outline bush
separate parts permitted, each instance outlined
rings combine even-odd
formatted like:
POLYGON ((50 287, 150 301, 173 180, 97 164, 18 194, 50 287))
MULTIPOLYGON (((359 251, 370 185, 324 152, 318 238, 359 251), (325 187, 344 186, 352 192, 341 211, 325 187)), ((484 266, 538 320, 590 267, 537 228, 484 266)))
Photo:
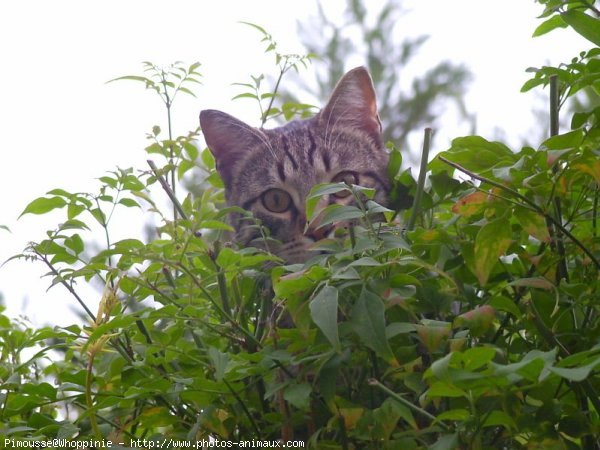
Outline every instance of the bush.
MULTIPOLYGON (((54 284, 63 284, 89 317, 89 325, 35 331, 0 316, 2 434, 12 439, 95 438, 141 447, 138 440, 300 440, 321 449, 600 448, 600 380, 596 368, 600 365, 598 200, 600 180, 600 109, 574 112, 570 132, 550 137, 536 149, 526 147, 518 151, 477 136, 461 137, 428 165, 428 184, 399 171, 401 157, 393 147, 389 173, 398 183, 409 185, 417 205, 405 215, 408 230, 398 228, 394 213, 370 201, 332 211, 331 220, 357 215, 359 223, 348 237, 322 243, 327 252, 305 265, 282 266, 275 256, 253 248, 236 249, 225 245, 226 216, 233 208, 223 208, 223 194, 210 152, 195 147, 196 131, 185 137, 163 137, 155 127, 147 152, 165 164, 146 170, 119 169, 102 177, 98 193, 70 193, 58 188, 28 204, 23 213, 43 214, 58 208, 66 211, 65 221, 22 255, 45 263, 54 284), (145 242, 134 238, 110 242, 109 219, 122 208, 141 208, 142 204, 160 220, 159 237, 145 242), (206 172, 203 192, 179 203, 172 188, 198 163, 206 172), (79 298, 76 281, 102 280, 105 289, 95 315, 79 298), (107 248, 91 256, 86 241, 95 226, 106 231, 107 248), (167 213, 153 200, 158 183, 171 196, 176 211, 167 213), (372 216, 383 212, 388 223, 374 223, 372 216), (21 356, 26 349, 34 350, 25 363, 21 356), (62 352, 48 359, 51 350, 62 352)), ((551 85, 553 120, 557 120, 559 106, 581 89, 599 89, 598 47, 557 68, 541 67, 523 89, 551 85)), ((599 12, 585 1, 543 1, 546 20, 535 34, 567 25, 600 47, 599 12)), ((193 93, 186 87, 198 77, 199 64, 162 69, 147 63, 147 77, 129 77, 158 92, 169 109, 176 92, 193 93)), ((349 189, 360 201, 362 188, 327 185, 314 188, 309 203, 334 189, 349 189)), ((268 101, 267 115, 292 108, 272 109, 276 92, 261 96, 259 81, 253 99, 268 101)), ((275 53, 281 70, 299 62, 275 53)))

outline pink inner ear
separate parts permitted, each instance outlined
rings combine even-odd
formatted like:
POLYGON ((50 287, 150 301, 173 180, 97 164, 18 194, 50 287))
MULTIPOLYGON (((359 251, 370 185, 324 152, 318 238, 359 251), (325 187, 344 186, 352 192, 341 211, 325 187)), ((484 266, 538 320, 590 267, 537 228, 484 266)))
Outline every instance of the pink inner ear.
POLYGON ((361 129, 374 139, 377 143, 381 145, 381 125, 377 111, 376 97, 372 81, 368 72, 364 67, 358 67, 345 74, 336 86, 330 100, 324 108, 321 114, 325 124, 333 124, 361 129))
POLYGON ((243 156, 247 150, 261 143, 261 132, 228 114, 215 110, 203 110, 200 114, 200 122, 203 134, 207 145, 217 161, 217 169, 227 185, 231 180, 232 174, 237 163, 243 156))

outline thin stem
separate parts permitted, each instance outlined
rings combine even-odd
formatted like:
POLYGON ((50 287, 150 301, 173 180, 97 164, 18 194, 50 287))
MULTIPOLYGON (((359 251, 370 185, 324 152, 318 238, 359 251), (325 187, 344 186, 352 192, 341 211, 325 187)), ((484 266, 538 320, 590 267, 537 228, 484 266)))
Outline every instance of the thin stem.
POLYGON ((96 321, 96 317, 83 301, 72 287, 62 277, 50 261, 46 257, 46 256, 40 253, 32 247, 32 251, 39 257, 41 261, 45 263, 51 271, 54 276, 59 279, 60 284, 62 284, 75 298, 80 305, 91 319, 94 323, 96 321))
POLYGON ((228 380, 222 379, 224 383, 236 400, 242 409, 249 421, 256 434, 257 437, 260 437, 261 435, 259 428, 243 400, 233 388, 227 381, 228 380))
POLYGON ((592 233, 594 238, 596 238, 598 234, 598 225, 597 221, 598 209, 598 200, 600 192, 600 186, 596 185, 594 199, 593 198, 592 217, 592 233))
POLYGON ((412 402, 405 399, 401 396, 390 389, 379 381, 375 379, 370 379, 368 382, 369 385, 377 387, 400 403, 412 410, 426 417, 432 421, 432 422, 436 422, 442 426, 445 430, 449 430, 451 428, 441 420, 438 421, 436 417, 431 414, 427 411, 417 406, 412 402))
POLYGON ((430 149, 432 134, 432 128, 425 128, 424 133, 423 148, 421 158, 420 169, 417 187, 412 213, 407 226, 408 231, 414 230, 413 229, 420 212, 423 193, 427 170, 428 158, 430 149))
POLYGON ((169 185, 160 174, 155 164, 152 160, 147 160, 148 165, 150 166, 154 174, 164 190, 173 204, 175 209, 178 211, 180 216, 185 220, 189 219, 183 210, 181 205, 176 197, 174 192, 169 185))
POLYGON ((99 428, 94 409, 92 394, 91 390, 92 386, 93 378, 93 366, 94 356, 90 355, 87 367, 86 375, 86 379, 85 394, 87 410, 89 413, 89 418, 92 429, 97 439, 102 439, 102 435, 99 428))
MULTIPOLYGON (((534 301, 529 301, 528 304, 532 313, 533 321, 540 334, 550 347, 556 347, 562 355, 565 358, 572 355, 569 351, 553 332, 552 330, 547 327, 537 309, 534 301)), ((594 386, 590 383, 589 379, 585 379, 578 383, 585 393, 590 403, 594 406, 596 413, 600 413, 600 398, 595 390, 594 386)))
MULTIPOLYGON (((172 134, 171 111, 171 106, 170 102, 167 106, 168 128, 168 132, 170 144, 170 160, 169 162, 171 166, 171 187, 174 197, 176 192, 176 172, 174 162, 174 150, 172 140, 172 134)), ((177 221, 178 215, 178 209, 174 203, 173 208, 173 217, 174 221, 177 221)))
POLYGON ((595 14, 599 17, 600 17, 600 9, 596 8, 594 5, 594 1, 584 1, 585 5, 595 14))
POLYGON ((214 254, 212 258, 211 258, 217 269, 217 279, 221 301, 222 306, 229 317, 232 313, 229 302, 229 298, 227 290, 227 285, 224 272, 221 266, 216 261, 218 256, 220 252, 220 241, 216 240, 214 246, 214 254))
POLYGON ((280 83, 287 69, 285 64, 281 69, 273 91, 272 96, 269 103, 267 108, 262 115, 261 124, 260 128, 263 128, 264 124, 265 124, 268 117, 270 111, 274 102, 275 97, 279 89, 280 83))
MULTIPOLYGON (((176 89, 172 99, 169 94, 167 82, 167 75, 164 70, 161 70, 161 83, 163 86, 164 101, 167 113, 167 120, 169 144, 169 163, 171 166, 171 188, 174 195, 176 191, 176 176, 174 162, 174 150, 173 145, 172 130, 171 109, 174 97, 177 92, 176 89)), ((173 211, 173 221, 177 220, 178 209, 174 202, 173 211)))
MULTIPOLYGON (((558 77, 555 75, 550 76, 550 135, 555 136, 559 134, 559 115, 560 107, 558 77)), ((557 252, 560 258, 557 265, 556 282, 558 283, 563 279, 568 282, 569 277, 566 259, 566 254, 562 236, 560 231, 554 231, 552 225, 547 228, 556 235, 554 237, 557 252)), ((552 201, 554 208, 554 217, 557 222, 562 223, 562 211, 560 197, 553 196, 552 201)), ((556 163, 552 167, 553 174, 556 175, 558 171, 558 167, 556 163)))
POLYGON ((558 79, 556 75, 552 75, 550 78, 550 135, 555 136, 559 134, 559 98, 558 79))

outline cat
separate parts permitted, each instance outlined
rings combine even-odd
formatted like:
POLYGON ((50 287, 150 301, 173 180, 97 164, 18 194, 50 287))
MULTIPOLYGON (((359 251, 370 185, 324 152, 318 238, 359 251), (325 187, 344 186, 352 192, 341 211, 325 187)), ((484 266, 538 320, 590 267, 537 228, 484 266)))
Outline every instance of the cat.
MULTIPOLYGON (((312 187, 320 183, 343 182, 376 189, 374 201, 385 205, 390 189, 387 168, 389 158, 383 143, 381 125, 377 111, 375 91, 369 72, 363 67, 357 67, 344 75, 337 84, 329 100, 320 112, 310 119, 294 120, 281 127, 270 129, 254 128, 224 112, 204 109, 200 114, 200 124, 206 143, 216 160, 216 167, 224 183, 226 202, 252 212, 270 232, 270 236, 278 243, 274 249, 271 243, 267 248, 288 263, 305 262, 311 255, 310 248, 313 243, 329 235, 336 226, 318 226, 318 219, 308 226, 305 209, 306 197, 312 187)), ((260 246, 256 243, 261 237, 260 230, 240 214, 233 214, 232 225, 236 229, 235 240, 241 246, 260 246)), ((350 191, 342 191, 325 197, 321 201, 321 207, 334 203, 349 204, 354 201, 350 191)))

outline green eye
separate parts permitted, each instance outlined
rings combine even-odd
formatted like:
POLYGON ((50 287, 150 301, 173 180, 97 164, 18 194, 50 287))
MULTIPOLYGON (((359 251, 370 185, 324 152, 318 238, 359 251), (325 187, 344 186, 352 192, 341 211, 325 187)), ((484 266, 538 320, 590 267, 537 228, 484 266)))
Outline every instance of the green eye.
MULTIPOLYGON (((332 182, 342 182, 348 184, 346 185, 358 184, 358 175, 354 172, 348 171, 344 171, 337 174, 332 180, 332 182)), ((344 198, 349 196, 352 192, 344 190, 333 194, 335 196, 339 198, 344 198)))
POLYGON ((292 200, 289 194, 285 191, 281 189, 273 188, 263 193, 261 197, 262 202, 264 207, 268 210, 275 213, 282 213, 289 210, 292 204, 292 200))

